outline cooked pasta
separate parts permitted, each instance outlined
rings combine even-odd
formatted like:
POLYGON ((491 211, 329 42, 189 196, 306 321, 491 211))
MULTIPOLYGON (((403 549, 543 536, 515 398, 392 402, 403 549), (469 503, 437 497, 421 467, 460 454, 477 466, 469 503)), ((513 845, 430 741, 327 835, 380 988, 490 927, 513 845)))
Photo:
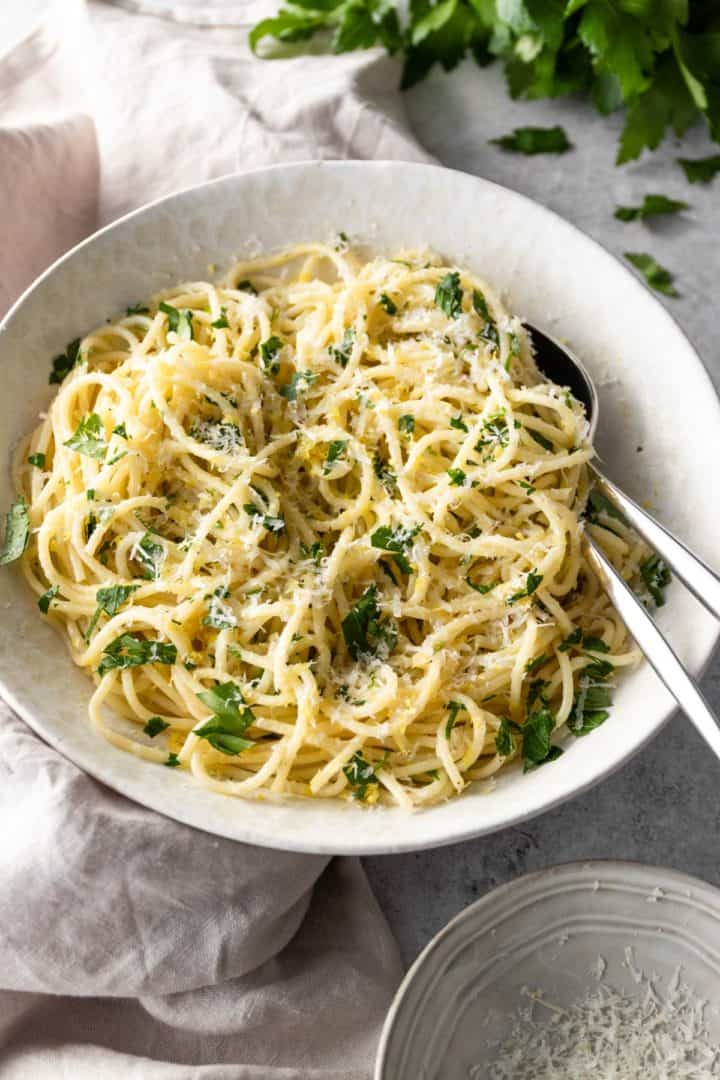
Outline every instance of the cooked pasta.
MULTIPOLYGON (((23 570, 47 617, 66 634, 74 662, 93 676, 89 718, 105 739, 147 761, 188 771, 203 786, 238 797, 282 794, 425 806, 447 799, 519 758, 528 768, 558 756, 552 733, 564 725, 579 736, 606 719, 612 673, 638 660, 624 628, 583 559, 579 516, 587 502, 590 447, 583 407, 565 390, 539 376, 523 326, 484 282, 422 250, 365 260, 342 240, 334 246, 311 243, 236 265, 221 283, 183 283, 74 342, 53 365, 59 392, 16 459, 16 482, 30 521, 23 570)), ((635 577, 645 552, 625 527, 597 504, 594 528, 627 578, 635 577)))

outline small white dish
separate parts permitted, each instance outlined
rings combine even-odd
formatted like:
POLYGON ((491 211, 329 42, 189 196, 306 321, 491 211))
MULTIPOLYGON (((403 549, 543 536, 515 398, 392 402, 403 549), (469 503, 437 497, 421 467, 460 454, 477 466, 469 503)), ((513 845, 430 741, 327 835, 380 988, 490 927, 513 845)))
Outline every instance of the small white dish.
MULTIPOLYGON (((710 1042, 720 1046, 720 1014, 716 995, 720 970, 720 891, 698 879, 667 869, 627 862, 592 862, 560 866, 526 876, 493 890, 453 919, 431 942, 414 963, 400 987, 386 1019, 376 1061, 374 1080, 484 1080, 511 1037, 519 1012, 531 1003, 530 993, 540 992, 550 1004, 567 1010, 606 984, 635 1000, 648 993, 648 978, 662 996, 670 996, 678 979, 698 1002, 708 1002, 704 1018, 710 1042)), ((536 1003, 532 1008, 546 1024, 552 1023, 552 1010, 536 1003)))
MULTIPOLYGON (((720 408, 710 380, 694 350, 672 319, 635 276, 594 242, 554 214, 515 192, 461 173, 427 165, 384 162, 336 162, 286 165, 224 178, 163 199, 109 226, 59 260, 25 293, 0 327, 0 461, 0 511, 14 499, 7 467, 15 442, 30 429, 53 395, 47 381, 52 357, 74 338, 162 288, 188 279, 207 279, 212 264, 222 271, 238 257, 342 232, 380 253, 425 244, 457 263, 468 265, 503 293, 513 311, 570 343, 594 375, 601 397, 601 424, 597 442, 610 474, 640 501, 650 500, 656 515, 712 565, 720 565, 720 505, 710 497, 709 479, 720 460, 720 408)), ((85 715, 91 684, 72 664, 62 639, 41 616, 18 571, 0 571, 0 683, 1 693, 39 734, 82 768, 126 796, 197 828, 245 842, 305 852, 375 854, 429 848, 497 830, 546 810, 580 792, 616 768, 658 731, 675 705, 647 665, 620 681, 611 718, 588 738, 569 741, 563 758, 526 776, 514 767, 501 774, 492 794, 475 784, 460 798, 417 814, 325 800, 247 801, 221 796, 197 786, 188 775, 140 761, 107 743, 91 729, 85 715)), ((682 660, 695 673, 706 663, 719 634, 717 623, 676 583, 658 620, 682 660)))

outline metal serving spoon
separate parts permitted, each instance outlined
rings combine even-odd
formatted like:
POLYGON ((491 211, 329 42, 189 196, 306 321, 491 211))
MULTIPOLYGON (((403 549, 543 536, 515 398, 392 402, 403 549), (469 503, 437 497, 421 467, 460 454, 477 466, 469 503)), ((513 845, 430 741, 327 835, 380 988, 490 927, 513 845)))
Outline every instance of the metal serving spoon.
MULTIPOLYGON (((612 565, 584 527, 583 538, 586 555, 614 606, 650 664, 683 710, 716 754, 720 758, 720 725, 694 680, 686 670, 646 609, 612 565)), ((720 578, 695 554, 607 478, 595 463, 588 465, 596 487, 613 503, 632 527, 662 558, 684 584, 711 613, 720 619, 720 578)), ((593 442, 599 414, 598 395, 591 376, 580 360, 568 349, 546 333, 529 324, 525 324, 533 343, 537 366, 552 382, 568 387, 574 396, 584 405, 590 428, 589 435, 593 442)))

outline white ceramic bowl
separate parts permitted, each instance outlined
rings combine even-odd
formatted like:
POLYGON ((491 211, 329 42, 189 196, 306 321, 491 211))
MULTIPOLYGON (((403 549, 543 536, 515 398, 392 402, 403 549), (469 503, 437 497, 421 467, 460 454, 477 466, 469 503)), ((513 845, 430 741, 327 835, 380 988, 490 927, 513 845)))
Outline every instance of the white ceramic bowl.
MULTIPOLYGON (((493 890, 452 920, 421 953, 401 984, 385 1022, 376 1061, 375 1080, 485 1080, 488 1067, 498 1057, 498 1045, 507 1045, 520 1010, 529 1006, 528 992, 541 992, 547 1001, 564 1009, 580 1003, 603 983, 639 1001, 648 991, 648 977, 663 997, 669 996, 678 972, 695 1000, 711 1004, 704 1014, 710 1042, 720 1046, 720 1014, 716 995, 720 970, 720 891, 701 881, 669 869, 622 862, 594 862, 562 866, 529 875, 493 890)), ((533 1007, 539 1021, 548 1025, 554 1016, 549 1008, 533 1007)))
MULTIPOLYGON (((651 500, 662 520, 692 543, 711 564, 720 564, 720 505, 708 497, 708 476, 720 460, 720 410, 710 380, 684 334, 634 275, 587 237, 549 211, 511 191, 461 173, 419 164, 345 162, 289 165, 228 177, 164 199, 124 218, 77 247, 48 270, 18 302, 0 328, 0 458, 7 463, 16 440, 32 427, 53 393, 47 382, 51 358, 75 337, 155 291, 186 279, 207 278, 209 263, 223 269, 237 257, 307 239, 332 238, 339 230, 379 251, 424 244, 473 269, 502 291, 514 311, 569 341, 586 362, 599 384, 602 410, 597 442, 609 470, 635 497, 651 500)), ((62 639, 38 614, 36 604, 16 570, 0 571, 0 682, 4 696, 38 733, 87 771, 132 799, 209 832, 260 845, 312 852, 382 853, 427 848, 498 830, 547 809, 581 791, 618 766, 655 734, 672 711, 672 700, 647 666, 621 681, 611 718, 588 738, 571 742, 561 760, 525 776, 510 768, 490 795, 471 787, 461 798, 417 814, 324 801, 241 801, 202 790, 188 776, 140 762, 97 737, 85 719, 90 683, 71 663, 62 639)), ((706 663, 719 632, 715 622, 676 584, 659 619, 682 659, 696 672, 706 663)), ((0 476, 0 507, 8 506, 13 496, 6 467, 0 476)))

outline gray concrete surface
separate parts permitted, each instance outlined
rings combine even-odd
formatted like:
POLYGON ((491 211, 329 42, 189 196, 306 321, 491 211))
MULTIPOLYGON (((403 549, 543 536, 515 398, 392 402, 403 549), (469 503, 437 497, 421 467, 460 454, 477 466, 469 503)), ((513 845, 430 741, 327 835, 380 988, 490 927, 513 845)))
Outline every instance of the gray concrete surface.
MULTIPOLYGON (((520 191, 563 215, 619 256, 625 251, 647 251, 675 273, 681 299, 663 301, 698 349, 716 384, 720 388, 720 345, 717 328, 720 221, 720 177, 710 186, 688 185, 675 157, 699 157, 720 151, 699 126, 681 142, 672 136, 660 150, 620 169, 613 166, 621 118, 602 118, 580 101, 510 102, 498 70, 481 70, 469 63, 449 76, 438 72, 408 95, 407 108, 419 140, 444 164, 471 172, 520 191), (522 157, 501 152, 486 141, 522 125, 548 126, 557 123, 564 125, 576 150, 563 156, 522 157), (646 192, 658 192, 690 202, 692 209, 677 218, 652 224, 623 224, 612 218, 615 205, 639 203, 646 192)), ((580 859, 622 858, 675 867, 720 885, 720 766, 688 722, 678 713, 652 743, 614 775, 584 795, 532 821, 487 838, 422 853, 367 859, 366 868, 408 963, 452 916, 496 885, 553 864, 580 859)), ((720 711, 720 656, 716 655, 702 683, 716 710, 720 711)), ((708 471, 708 496, 719 497, 718 463, 711 462, 708 471)), ((696 437, 694 432, 678 432, 678 438, 696 437)))

